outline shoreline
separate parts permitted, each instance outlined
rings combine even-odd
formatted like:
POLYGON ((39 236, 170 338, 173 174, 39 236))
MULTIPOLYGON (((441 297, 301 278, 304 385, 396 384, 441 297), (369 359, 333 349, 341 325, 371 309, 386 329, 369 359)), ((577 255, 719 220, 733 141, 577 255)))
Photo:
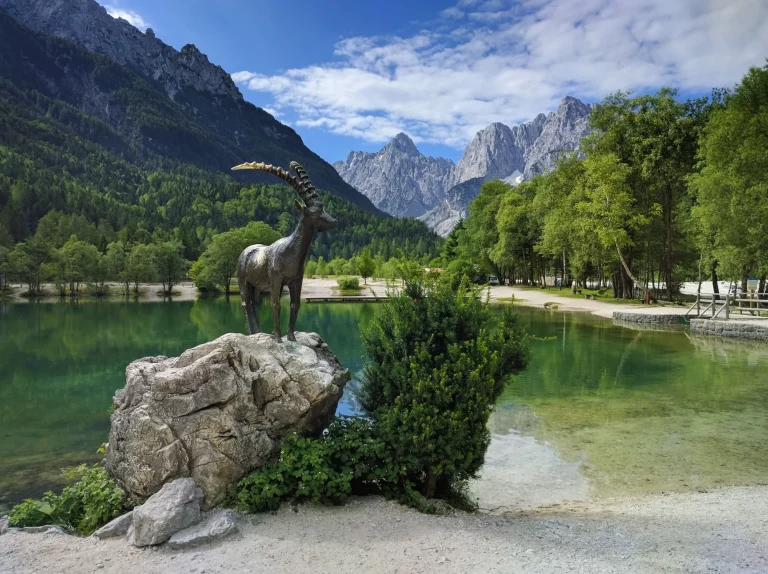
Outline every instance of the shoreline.
MULTIPOLYGON (((533 307, 544 307, 544 303, 552 303, 558 306, 552 310, 586 312, 610 318, 613 310, 651 310, 658 313, 683 314, 688 308, 684 306, 649 306, 640 304, 616 303, 598 300, 581 300, 576 298, 558 295, 556 291, 543 291, 536 289, 505 285, 490 287, 490 301, 497 303, 507 303, 514 297, 514 304, 533 307)), ((162 286, 158 283, 140 283, 140 294, 124 296, 119 292, 120 286, 112 282, 106 284, 112 289, 108 295, 98 297, 85 293, 85 289, 75 297, 56 295, 53 284, 43 284, 44 295, 31 297, 22 296, 24 286, 16 286, 13 292, 0 295, 0 301, 23 303, 42 302, 46 303, 58 302, 123 301, 153 302, 169 300, 174 301, 188 301, 200 298, 225 296, 224 292, 200 293, 191 281, 184 281, 174 286, 172 296, 162 295, 162 286)), ((303 281, 302 297, 331 297, 336 295, 337 286, 335 277, 327 278, 308 278, 303 281)), ((361 283, 360 298, 386 296, 390 287, 384 279, 369 279, 367 285, 361 283)), ((236 290, 230 293, 230 297, 240 297, 236 290)), ((287 296, 287 289, 282 296, 287 296)))
POLYGON ((422 573, 553 572, 623 572, 675 571, 768 572, 768 519, 768 486, 749 487, 730 487, 704 492, 650 495, 619 500, 609 499, 508 512, 502 515, 457 513, 446 516, 426 515, 379 497, 353 498, 343 505, 334 507, 305 504, 294 507, 284 504, 278 512, 239 516, 240 534, 213 544, 177 551, 164 547, 136 549, 122 539, 99 540, 59 534, 32 534, 12 531, 0 537, 0 571, 15 574, 38 572, 102 572, 128 574, 151 572, 187 573, 194 572, 217 573, 267 571, 275 574, 333 572, 422 573))

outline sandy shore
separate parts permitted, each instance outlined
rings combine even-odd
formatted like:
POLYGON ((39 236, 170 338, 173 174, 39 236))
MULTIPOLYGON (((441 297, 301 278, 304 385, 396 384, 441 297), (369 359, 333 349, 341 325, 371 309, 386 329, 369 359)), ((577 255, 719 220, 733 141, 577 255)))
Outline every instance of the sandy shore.
POLYGON ((119 574, 173 573, 239 573, 266 572, 278 574, 321 573, 493 573, 596 572, 621 573, 674 572, 768 572, 768 486, 731 488, 704 493, 647 496, 633 499, 565 505, 500 516, 486 514, 442 516, 428 516, 380 498, 354 499, 342 507, 303 505, 293 510, 286 505, 279 512, 240 517, 241 534, 228 540, 190 550, 135 549, 122 540, 77 539, 68 535, 11 533, 0 537, 0 572, 12 574, 82 572, 107 572, 119 574))

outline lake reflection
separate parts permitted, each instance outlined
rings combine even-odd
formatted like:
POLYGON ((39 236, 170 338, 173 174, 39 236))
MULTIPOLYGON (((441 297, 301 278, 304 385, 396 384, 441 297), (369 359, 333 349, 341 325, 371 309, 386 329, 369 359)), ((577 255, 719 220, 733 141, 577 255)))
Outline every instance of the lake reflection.
MULTIPOLYGON (((764 482, 768 465, 768 345, 690 339, 686 333, 631 331, 596 317, 519 308, 522 321, 533 335, 552 340, 532 340, 532 365, 506 389, 490 424, 494 439, 482 481, 491 481, 493 500, 522 505, 521 492, 528 492, 527 501, 547 503, 593 495, 617 495, 764 482), (561 494, 542 498, 542 491, 554 485, 561 486, 561 494)), ((99 458, 95 450, 107 439, 112 394, 124 384, 124 368, 131 360, 150 355, 172 355, 231 331, 245 332, 238 298, 174 303, 108 303, 0 304, 0 506, 60 485, 60 468, 99 458)), ((304 304, 297 324, 300 329, 319 332, 354 375, 362 368, 359 326, 368 324, 379 306, 372 304, 304 304)), ((338 412, 355 413, 356 407, 347 391, 338 412)), ((271 331, 271 315, 266 307, 261 311, 264 328, 271 331)))

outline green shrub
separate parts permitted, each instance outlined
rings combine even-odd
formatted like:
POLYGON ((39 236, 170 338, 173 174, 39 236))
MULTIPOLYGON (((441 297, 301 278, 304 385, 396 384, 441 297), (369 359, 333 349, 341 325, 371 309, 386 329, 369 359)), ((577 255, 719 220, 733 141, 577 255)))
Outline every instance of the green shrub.
POLYGON ((285 500, 308 501, 335 504, 341 503, 351 494, 364 494, 372 491, 389 492, 397 479, 397 471, 392 460, 387 460, 387 450, 382 442, 376 438, 369 422, 364 419, 349 417, 335 419, 321 438, 309 438, 293 435, 283 444, 279 461, 273 465, 264 467, 237 483, 237 507, 244 511, 254 512, 277 509, 285 500))
POLYGON ((527 365, 528 351, 525 336, 513 312, 508 308, 500 318, 494 318, 487 303, 480 300, 479 291, 463 283, 456 292, 446 283, 428 284, 416 282, 407 289, 407 296, 391 297, 362 336, 365 353, 364 378, 359 395, 362 405, 374 424, 377 438, 385 444, 397 467, 405 469, 405 478, 427 497, 448 495, 468 479, 475 477, 483 462, 490 438, 486 425, 492 406, 504 388, 508 375, 521 371, 527 365))
POLYGON ((483 462, 490 438, 486 425, 493 404, 502 391, 509 375, 525 368, 528 356, 526 337, 509 307, 500 316, 492 314, 487 304, 480 300, 478 291, 464 284, 457 293, 445 284, 428 284, 409 279, 406 284, 407 295, 390 298, 363 337, 366 357, 364 382, 359 397, 370 418, 336 418, 321 438, 304 438, 294 434, 284 443, 279 460, 238 482, 236 506, 245 511, 275 510, 285 500, 308 501, 339 504, 351 494, 381 493, 429 513, 445 512, 450 507, 433 496, 447 500, 452 507, 473 508, 466 489, 467 480, 474 477, 483 462))
POLYGON ((108 475, 105 468, 99 464, 89 467, 84 464, 65 471, 65 477, 76 482, 64 488, 60 496, 48 491, 38 500, 28 499, 13 507, 9 515, 9 525, 15 527, 39 526, 52 524, 64 527, 85 535, 90 534, 102 525, 132 508, 133 503, 108 475))
POLYGON ((337 280, 337 284, 340 290, 360 290, 359 279, 356 277, 339 277, 337 280))

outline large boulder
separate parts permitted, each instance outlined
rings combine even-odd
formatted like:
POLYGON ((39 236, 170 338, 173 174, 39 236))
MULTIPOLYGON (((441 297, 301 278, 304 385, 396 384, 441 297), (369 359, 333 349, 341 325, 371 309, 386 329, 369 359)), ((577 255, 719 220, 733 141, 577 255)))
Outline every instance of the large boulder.
POLYGON ((132 521, 129 527, 128 534, 131 543, 138 547, 161 544, 166 541, 177 532, 196 524, 201 520, 200 504, 203 494, 192 478, 181 478, 166 484, 143 504, 134 509, 132 515, 132 521))
POLYGON ((108 470, 128 492, 146 499, 168 482, 181 477, 192 477, 205 494, 203 508, 211 508, 222 500, 231 484, 271 460, 278 452, 283 439, 295 431, 303 435, 318 434, 328 425, 350 375, 320 337, 313 333, 296 333, 297 342, 275 343, 269 334, 260 333, 255 335, 227 334, 213 341, 188 350, 178 358, 155 357, 134 361, 126 368, 126 386, 115 394, 106 462, 108 470))

